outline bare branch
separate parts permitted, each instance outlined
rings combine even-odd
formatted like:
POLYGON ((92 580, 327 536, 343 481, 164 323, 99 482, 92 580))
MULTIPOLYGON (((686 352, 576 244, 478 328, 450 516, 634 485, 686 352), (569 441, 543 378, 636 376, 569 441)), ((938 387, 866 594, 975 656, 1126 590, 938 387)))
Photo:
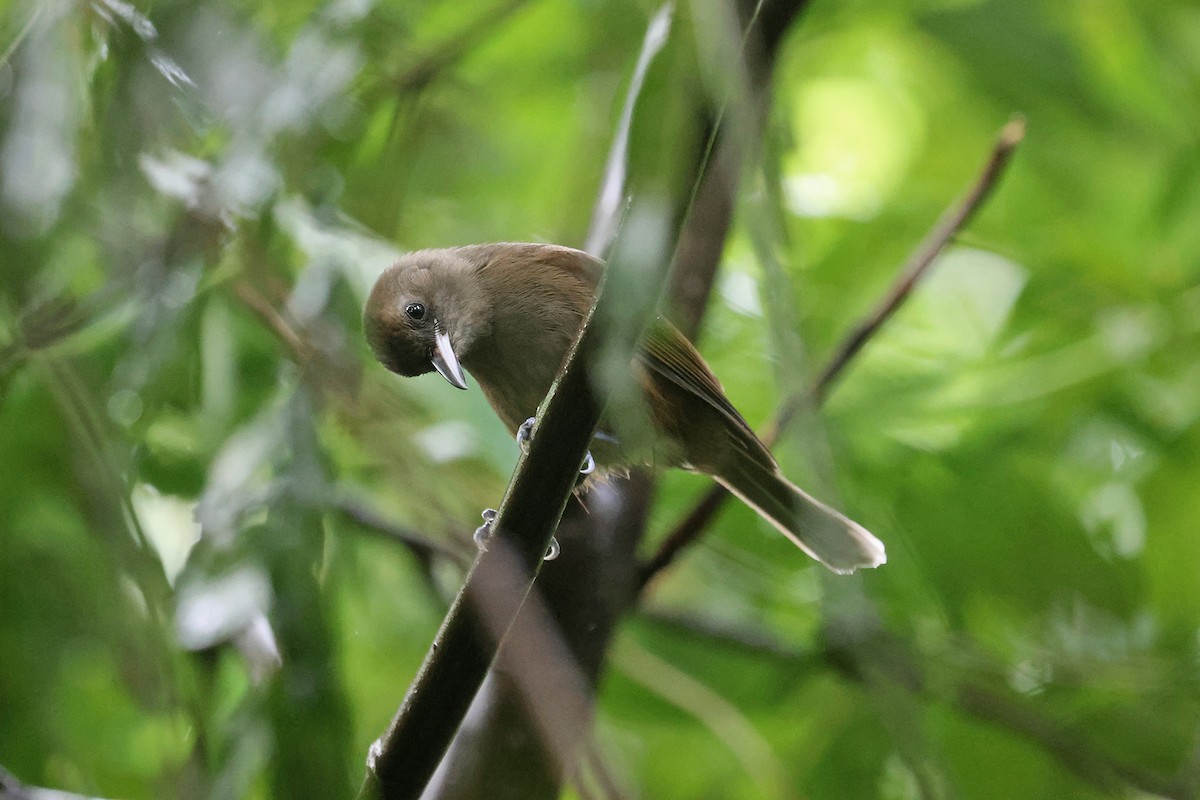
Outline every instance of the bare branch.
POLYGON ((461 566, 467 566, 467 560, 462 552, 430 537, 391 521, 361 501, 350 496, 341 496, 333 502, 332 508, 356 524, 389 540, 397 542, 409 549, 416 558, 424 564, 428 564, 435 558, 441 558, 461 566))
POLYGON ((240 280, 234 284, 233 291, 237 298, 251 311, 286 345, 293 359, 299 363, 305 362, 311 355, 311 350, 304 338, 288 320, 256 289, 248 281, 240 280))
POLYGON ((743 625, 724 622, 699 614, 685 614, 663 609, 642 607, 638 612, 638 619, 655 626, 659 626, 707 643, 720 645, 796 667, 806 668, 818 666, 823 660, 823 654, 818 650, 793 648, 779 641, 768 632, 743 625))
MULTIPOLYGON (((641 143, 649 147, 639 148, 638 142, 632 142, 628 150, 630 158, 628 165, 629 178, 622 192, 634 197, 636 203, 657 198, 661 208, 662 202, 675 203, 681 198, 686 198, 688 208, 694 212, 697 206, 706 203, 702 188, 710 179, 710 174, 720 157, 715 155, 713 144, 723 123, 719 115, 707 125, 696 125, 697 115, 695 109, 689 109, 687 114, 679 116, 675 123, 668 123, 670 130, 669 135, 664 127, 656 140, 641 143), (698 156, 685 167, 673 164, 676 159, 688 157, 689 153, 698 156), (662 175, 672 168, 678 169, 678 175, 672 175, 670 180, 663 180, 662 175), (672 181, 686 181, 691 183, 690 191, 678 192, 683 185, 672 181), (656 175, 659 188, 646 186, 647 179, 654 180, 656 175), (688 148, 694 142, 707 142, 707 147, 688 148), (670 185, 676 188, 666 194, 662 192, 661 185, 670 185), (684 120, 690 125, 677 125, 684 120)), ((576 582, 574 589, 578 591, 580 583, 589 586, 595 585, 596 595, 590 599, 595 607, 604 606, 598 623, 596 615, 592 617, 587 636, 571 636, 572 632, 564 626, 564 631, 575 654, 575 659, 583 669, 590 685, 594 682, 603 662, 602 655, 607 646, 608 637, 622 610, 628 607, 634 597, 633 586, 636 576, 633 548, 629 547, 628 559, 614 559, 625 566, 624 571, 604 582, 605 589, 601 590, 592 576, 604 576, 609 570, 605 567, 597 568, 593 565, 587 578, 576 582)), ((415 745, 430 750, 429 741, 440 739, 448 725, 456 725, 461 715, 457 700, 449 701, 443 697, 441 702, 432 703, 446 719, 427 719, 425 724, 413 724, 412 719, 401 721, 410 715, 407 702, 397 719, 397 723, 410 727, 410 744, 416 739, 415 745)), ((474 671, 485 665, 488 657, 486 641, 478 650, 469 645, 464 649, 457 645, 447 648, 447 638, 440 634, 436 646, 438 654, 457 650, 461 657, 465 652, 466 666, 459 674, 467 674, 467 680, 459 682, 454 690, 469 699, 482 676, 474 671)), ((617 255, 610 260, 608 280, 621 283, 622 260, 632 265, 635 259, 646 263, 639 263, 634 269, 646 274, 661 266, 645 256, 650 244, 658 246, 658 242, 639 241, 631 251, 624 252, 622 243, 625 238, 624 234, 618 236, 614 250, 617 255)), ((574 452, 564 443, 575 441, 551 432, 550 413, 554 406, 553 398, 547 411, 542 417, 538 433, 534 438, 535 449, 540 437, 553 439, 561 454, 574 452)), ((651 98, 644 110, 639 102, 638 117, 648 111, 652 117, 663 112, 659 107, 672 105, 681 106, 692 99, 677 90, 673 96, 651 98)), ((784 3, 769 2, 765 5, 782 7, 771 18, 773 24, 784 27, 804 4, 800 2, 784 3)), ((635 498, 631 504, 627 500, 622 505, 641 509, 640 498, 649 496, 644 480, 634 480, 624 486, 633 490, 623 494, 635 498)), ((522 553, 523 558, 538 557, 545 541, 539 538, 527 539, 533 529, 512 524, 513 529, 521 532, 523 539, 535 542, 535 551, 522 553)), ((637 279, 639 300, 644 298, 650 305, 658 295, 650 281, 643 277, 637 279)), ((769 26, 754 14, 754 10, 762 7, 764 3, 754 0, 746 0, 740 4, 747 12, 744 18, 758 20, 753 24, 756 29, 761 25, 764 29, 769 26)), ((427 670, 423 670, 410 697, 424 697, 427 702, 431 699, 429 682, 423 681, 427 670)), ((503 701, 516 690, 508 687, 489 692, 483 692, 477 700, 488 697, 493 701, 489 708, 496 708, 495 700, 503 701)), ((678 209, 672 207, 669 212, 679 218, 660 217, 660 221, 667 221, 667 238, 677 237, 678 223, 683 214, 677 214, 678 209)), ((647 127, 645 118, 640 118, 633 136, 655 136, 657 119, 647 127)), ((381 742, 375 751, 386 752, 395 747, 395 741, 389 741, 394 729, 381 742)), ((626 525, 618 525, 621 531, 611 542, 623 542, 633 536, 626 525)), ((772 43, 780 40, 780 32, 763 30, 758 37, 772 43)), ((733 181, 724 177, 715 187, 721 191, 733 192, 733 181)), ((556 489, 543 487, 541 501, 544 505, 548 498, 556 498, 556 489)), ((506 527, 512 520, 505 521, 507 510, 502 509, 499 527, 501 535, 506 535, 506 527)), ((756 55, 761 59, 765 51, 773 51, 773 47, 758 42, 756 55)), ((542 796, 540 783, 526 781, 526 785, 533 785, 538 790, 522 796, 542 796)), ((713 252, 710 256, 714 263, 719 255, 720 240, 712 244, 713 252)), ((529 763, 526 773, 541 772, 541 763, 529 763)), ((407 768, 395 769, 398 764, 392 764, 389 768, 393 775, 401 773, 408 775, 407 768)), ((557 578, 562 565, 557 561, 555 568, 545 578, 557 578)), ((609 516, 623 520, 626 515, 598 513, 592 519, 609 516)), ((635 336, 640 331, 632 330, 635 326, 628 324, 620 327, 622 334, 627 330, 635 336)), ((510 603, 500 609, 498 617, 506 620, 510 603)), ((705 216, 695 224, 711 225, 711 216, 705 216)), ((558 393, 572 394, 563 383, 556 388, 558 393)), ((541 458, 535 450, 526 461, 532 462, 541 458)), ((619 343, 628 346, 631 353, 635 339, 619 343)), ((629 516, 640 520, 645 517, 632 510, 629 516)), ((568 590, 564 584, 556 589, 558 596, 568 590)), ((365 793, 379 790, 377 786, 367 785, 365 793)), ((628 216, 633 220, 637 215, 637 205, 628 216)), ((680 256, 678 250, 675 254, 675 264, 679 266, 680 256)), ((538 754, 527 750, 534 760, 540 760, 538 754)), ((455 613, 453 609, 447 619, 448 627, 455 613)), ((368 783, 375 782, 379 776, 369 776, 368 783)), ((503 717, 493 715, 488 717, 492 722, 503 717)), ((513 491, 522 481, 518 475, 513 491)), ((412 778, 410 786, 414 786, 419 778, 412 778)), ((615 361, 616 355, 610 351, 609 358, 615 361)), ((550 580, 550 584, 558 585, 562 581, 550 580)), ((597 311, 597 320, 606 319, 597 311)), ((728 215, 728 208, 722 208, 721 213, 728 215)), ((539 586, 548 582, 543 579, 539 579, 539 586)), ((603 305, 605 301, 602 293, 599 303, 603 305)), ((673 249, 668 241, 667 254, 673 249)), ((520 590, 515 585, 512 589, 514 594, 520 590)), ((695 235, 694 223, 689 235, 695 235)), ((624 317, 632 319, 630 313, 624 313, 624 317)), ((377 769, 381 762, 376 758, 375 763, 377 769)), ((711 236, 703 241, 713 243, 711 236)), ((583 350, 585 345, 581 342, 578 349, 583 350)), ((457 796, 452 789, 449 796, 457 796)), ((613 563, 605 558, 604 564, 613 563)), ((469 575, 468 586, 473 581, 469 575)), ((617 544, 618 551, 624 546, 617 544)), ((464 759, 455 759, 456 764, 464 759)), ((481 623, 477 630, 483 630, 481 623)), ((639 524, 638 533, 643 529, 639 524)), ((449 629, 444 627, 443 634, 449 629)), ((498 664, 497 673, 502 665, 498 664)), ((552 771, 556 765, 550 765, 552 771)))
MULTIPOLYGON (((980 175, 964 197, 945 212, 908 260, 899 278, 876 306, 845 339, 816 380, 811 393, 814 402, 820 405, 833 384, 863 347, 894 314, 909 296, 917 283, 952 239, 966 226, 994 189, 1025 133, 1024 117, 1016 116, 1002 128, 993 150, 980 175)), ((782 409, 771 437, 772 442, 789 421, 802 402, 793 402, 782 409)))
POLYGON ((1200 788, 1200 778, 1189 764, 1173 775, 1141 767, 1103 752, 1062 723, 1047 716, 1009 688, 997 684, 991 676, 1005 674, 1001 665, 981 662, 979 654, 972 651, 970 661, 977 666, 954 675, 929 676, 934 665, 968 660, 912 651, 905 641, 885 631, 841 647, 827 640, 813 649, 793 650, 774 641, 769 635, 748 631, 697 615, 684 617, 661 611, 642 611, 641 618, 653 624, 666 625, 685 634, 732 647, 764 659, 809 668, 834 669, 845 678, 865 686, 884 684, 914 696, 923 703, 954 708, 957 712, 1029 740, 1055 758, 1062 766, 1085 782, 1107 792, 1120 793, 1122 786, 1134 787, 1146 793, 1165 798, 1194 798, 1200 788))
POLYGON ((387 732, 372 746, 362 797, 415 798, 420 795, 446 751, 498 652, 495 631, 507 631, 526 597, 578 477, 578 470, 613 386, 596 378, 600 352, 613 363, 630 363, 644 323, 615 325, 610 320, 649 321, 665 275, 666 258, 674 251, 694 183, 704 164, 684 166, 700 144, 679 136, 692 97, 686 93, 667 94, 667 81, 638 108, 643 135, 631 143, 631 172, 636 200, 630 214, 631 224, 618 235, 596 304, 541 410, 528 455, 520 462, 492 527, 493 546, 477 558, 434 641, 417 676, 387 732), (506 568, 501 557, 501 541, 509 547, 521 569, 506 568), (641 295, 608 291, 609 284, 642 286, 641 295))
MULTIPOLYGON (((524 787, 510 796, 529 796, 534 785, 551 791, 573 772, 593 716, 594 700, 590 678, 585 674, 542 595, 541 582, 530 592, 514 622, 504 615, 508 604, 502 594, 519 581, 525 568, 506 542, 500 541, 490 546, 498 548, 497 559, 508 573, 508 580, 491 585, 477 583, 479 609, 493 640, 504 639, 486 685, 502 687, 506 697, 515 700, 536 739, 542 764, 535 764, 526 759, 511 757, 527 745, 508 736, 501 741, 478 741, 488 733, 475 723, 457 735, 446 761, 460 765, 460 769, 439 771, 425 796, 489 796, 497 793, 495 786, 524 787), (486 757, 494 749, 510 755, 499 768, 486 757), (461 758, 476 768, 467 770, 457 757, 464 750, 471 752, 461 758), (458 784, 448 793, 449 784, 458 784), (440 787, 439 779, 448 784, 440 787)), ((469 717, 474 722, 483 710, 476 703, 469 717)))
POLYGON ((1052 755, 1071 772, 1084 781, 1104 791, 1117 793, 1124 784, 1156 796, 1178 800, 1188 800, 1196 797, 1198 788, 1193 778, 1167 776, 1126 763, 1119 762, 1099 752, 1084 740, 1042 714, 993 690, 973 685, 963 685, 953 699, 959 709, 977 718, 1029 739, 1052 755))
POLYGON ((466 570, 469 565, 467 554, 462 551, 391 521, 362 501, 348 496, 341 496, 333 501, 331 508, 362 530, 401 545, 407 549, 417 563, 422 577, 431 594, 439 599, 446 600, 447 588, 440 585, 435 573, 434 564, 440 558, 466 570))

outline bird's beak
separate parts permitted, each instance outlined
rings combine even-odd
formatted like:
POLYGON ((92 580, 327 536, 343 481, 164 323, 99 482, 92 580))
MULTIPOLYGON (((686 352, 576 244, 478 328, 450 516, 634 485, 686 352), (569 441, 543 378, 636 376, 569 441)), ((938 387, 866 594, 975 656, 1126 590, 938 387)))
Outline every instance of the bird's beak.
POLYGON ((468 389, 463 370, 452 348, 448 334, 441 330, 440 326, 435 326, 435 346, 431 358, 432 364, 440 375, 452 385, 464 390, 468 389))

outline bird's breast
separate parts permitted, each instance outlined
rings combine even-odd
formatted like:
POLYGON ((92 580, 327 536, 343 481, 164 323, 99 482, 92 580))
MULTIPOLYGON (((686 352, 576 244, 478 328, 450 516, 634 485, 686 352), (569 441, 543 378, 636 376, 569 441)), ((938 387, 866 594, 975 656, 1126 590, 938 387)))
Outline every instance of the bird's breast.
POLYGON ((485 347, 473 354, 469 361, 463 363, 475 379, 492 407, 506 427, 513 433, 528 418, 535 415, 540 404, 549 390, 559 367, 559 359, 548 365, 544 360, 539 361, 533 354, 527 352, 505 353, 485 347))

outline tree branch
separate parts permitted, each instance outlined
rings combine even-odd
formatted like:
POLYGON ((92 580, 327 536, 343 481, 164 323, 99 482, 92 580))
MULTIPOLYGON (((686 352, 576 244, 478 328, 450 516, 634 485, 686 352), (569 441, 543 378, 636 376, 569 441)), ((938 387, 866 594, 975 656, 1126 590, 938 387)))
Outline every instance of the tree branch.
MULTIPOLYGON (((997 185, 1025 132, 1024 118, 1016 116, 1004 126, 982 171, 963 197, 946 210, 903 266, 897 279, 869 314, 846 335, 830 360, 808 390, 792 396, 783 403, 763 436, 763 441, 772 447, 800 409, 809 404, 821 406, 835 382, 857 355, 901 306, 947 245, 972 218, 997 185)), ((728 491, 715 483, 676 526, 642 567, 640 584, 643 590, 652 579, 675 560, 679 554, 702 534, 728 496, 728 491)))
MULTIPOLYGON (((764 633, 747 633, 743 626, 730 627, 702 616, 684 617, 654 610, 641 612, 641 618, 652 624, 666 625, 682 633, 792 667, 833 669, 846 678, 863 685, 883 682, 912 695, 926 705, 947 705, 961 714, 1030 741, 1055 758, 1064 768, 1085 782, 1106 792, 1118 793, 1123 785, 1164 798, 1195 798, 1198 789, 1196 773, 1186 767, 1174 776, 1121 761, 1099 750, 1069 728, 1032 707, 1008 687, 998 687, 987 676, 1005 674, 1002 665, 982 663, 976 669, 954 675, 931 678, 929 664, 958 663, 964 660, 911 652, 904 641, 885 631, 843 647, 827 641, 813 649, 795 650, 783 646, 764 633)), ((972 653, 971 662, 978 663, 978 654, 972 653)))
POLYGON ((597 346, 598 330, 588 323, 546 405, 527 456, 521 461, 493 526, 493 545, 474 562, 393 722, 370 751, 367 778, 359 797, 417 798, 434 773, 495 658, 498 641, 494 631, 504 632, 524 601, 574 484, 587 446, 599 420, 601 404, 591 388, 586 362, 597 346))
POLYGON ((555 535, 562 546, 561 556, 539 574, 533 595, 525 604, 501 647, 490 676, 474 700, 469 713, 470 725, 462 727, 422 800, 463 800, 485 796, 493 800, 529 800, 558 797, 564 777, 580 780, 578 765, 564 764, 559 754, 563 751, 561 741, 547 741, 547 733, 586 745, 591 723, 591 707, 571 721, 573 727, 562 729, 560 720, 541 718, 547 708, 578 707, 571 698, 573 681, 547 677, 555 674, 570 675, 559 666, 563 659, 544 664, 529 658, 534 649, 527 642, 550 636, 562 641, 590 693, 597 682, 614 629, 631 603, 636 566, 635 548, 652 497, 645 481, 633 480, 619 484, 601 483, 586 494, 589 510, 580 503, 570 503, 555 535), (563 689, 569 690, 566 700, 553 699, 563 689), (526 687, 535 686, 538 690, 530 695, 526 687))
MULTIPOLYGON (((478 724, 480 716, 487 718, 491 704, 474 703, 469 718, 473 721, 456 736, 447 757, 422 797, 441 797, 448 793, 456 796, 524 799, 536 794, 556 794, 563 778, 574 773, 579 749, 590 726, 594 703, 591 678, 578 662, 567 639, 543 597, 542 580, 555 570, 546 570, 528 596, 514 622, 504 615, 506 585, 479 585, 480 607, 492 640, 502 641, 498 655, 484 686, 493 700, 505 698, 519 706, 525 729, 517 736, 511 725, 499 740, 488 735, 485 727, 478 724), (519 757, 526 748, 536 750, 537 759, 519 757)), ((499 549, 498 557, 506 566, 510 582, 519 581, 524 569, 504 541, 489 546, 499 549)), ((565 518, 560 531, 570 523, 565 518)))
MULTIPOLYGON (((692 129, 674 139, 676 144, 697 139, 707 142, 701 157, 690 166, 699 173, 686 224, 672 262, 672 282, 666 305, 690 331, 699 319, 722 249, 737 183, 738 164, 752 151, 766 103, 771 67, 784 30, 807 3, 802 0, 739 0, 740 19, 748 33, 742 34, 737 19, 717 19, 717 24, 730 24, 723 52, 700 57, 707 63, 740 72, 745 60, 752 91, 738 92, 720 81, 710 95, 736 99, 719 103, 722 111, 692 114, 687 120, 692 129)), ((568 514, 556 534, 564 549, 559 559, 538 577, 537 590, 589 685, 594 686, 603 667, 613 630, 635 599, 638 570, 636 553, 654 491, 649 474, 637 469, 628 480, 616 480, 593 488, 584 498, 590 512, 568 514)), ((472 724, 460 731, 426 793, 431 798, 454 800, 482 796, 525 800, 556 797, 565 774, 557 742, 546 743, 547 724, 522 688, 521 672, 539 669, 524 658, 515 628, 508 634, 492 673, 470 708, 472 724)), ((627 197, 640 194, 630 180, 638 170, 627 162, 639 152, 627 142, 645 122, 623 115, 608 164, 604 188, 588 239, 588 249, 606 258, 613 223, 627 212, 627 197)), ((643 54, 658 50, 662 13, 651 24, 643 45, 643 54)), ((643 91, 661 91, 653 81, 635 78, 630 82, 628 108, 643 91)), ((566 734, 569 740, 586 739, 591 713, 566 734)), ((523 609, 516 625, 541 623, 522 623, 528 612, 523 609)), ((620 794, 611 784, 605 794, 620 794)))
POLYGON ((990 688, 964 683, 951 700, 962 711, 983 721, 1030 740, 1050 754, 1077 777, 1103 791, 1117 793, 1124 784, 1156 796, 1178 800, 1191 800, 1197 796, 1198 786, 1186 776, 1167 776, 1127 763, 1122 763, 1098 751, 1074 733, 1034 710, 990 688))
POLYGON ((394 523, 363 502, 350 496, 342 495, 332 502, 331 508, 359 526, 363 528, 402 545, 410 551, 417 560, 426 566, 436 558, 441 558, 460 566, 468 566, 464 553, 439 541, 404 526, 394 523))
MULTIPOLYGON (((815 382, 811 393, 813 403, 822 403, 831 387, 862 348, 895 313, 946 246, 970 221, 993 191, 1025 133, 1024 117, 1016 116, 1003 127, 991 154, 980 175, 964 196, 944 213, 909 259, 900 276, 874 309, 845 338, 815 382)), ((781 411, 774 429, 769 437, 773 442, 804 401, 795 399, 781 411)))
POLYGON ((665 276, 665 259, 675 248, 694 182, 684 164, 697 148, 679 133, 691 93, 680 91, 669 61, 658 81, 659 92, 639 102, 639 138, 632 143, 635 204, 617 241, 592 313, 543 406, 527 456, 520 461, 492 529, 494 544, 477 558, 450 609, 415 680, 389 728, 372 747, 361 797, 417 798, 424 789, 459 727, 497 652, 496 631, 507 631, 526 597, 578 477, 578 471, 612 387, 598 378, 599 363, 630 363, 644 323, 649 320, 665 276), (611 291, 612 287, 639 286, 639 292, 611 291), (638 324, 611 324, 615 319, 638 324))

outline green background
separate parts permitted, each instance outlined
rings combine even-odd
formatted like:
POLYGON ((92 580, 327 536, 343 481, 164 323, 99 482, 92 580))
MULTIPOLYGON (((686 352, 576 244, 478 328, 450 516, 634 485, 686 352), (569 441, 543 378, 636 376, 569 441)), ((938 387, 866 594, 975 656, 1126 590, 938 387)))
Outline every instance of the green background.
MULTIPOLYGON (((498 504, 518 452, 478 391, 458 393, 435 375, 402 381, 372 362, 362 340, 358 312, 374 277, 404 250, 508 239, 582 245, 652 4, 587 0, 475 3, 396 0, 9 3, 0 8, 0 764, 26 782, 107 798, 339 796, 358 786, 367 748, 395 711, 458 583, 480 509, 498 504), (445 549, 427 565, 377 527, 351 522, 346 509, 369 509, 445 549), (280 668, 263 642, 266 619, 284 651, 280 668), (278 767, 296 747, 309 755, 294 774, 278 767)), ((1181 0, 815 2, 794 24, 780 52, 763 148, 745 169, 734 222, 699 345, 735 403, 757 428, 819 369, 851 325, 873 307, 923 233, 976 176, 1001 125, 1019 111, 1029 132, 994 197, 842 379, 819 414, 808 414, 776 449, 787 474, 869 526, 888 545, 888 566, 848 580, 827 576, 743 507, 728 508, 701 542, 659 579, 618 633, 600 693, 594 747, 625 794, 651 798, 1196 797, 1200 771, 1200 8, 1181 0), (865 601, 888 633, 871 674, 849 674, 821 627, 840 604, 865 601), (762 263, 762 235, 784 270, 762 263)), ((696 475, 663 476, 645 545, 648 553, 707 485, 696 475)))

